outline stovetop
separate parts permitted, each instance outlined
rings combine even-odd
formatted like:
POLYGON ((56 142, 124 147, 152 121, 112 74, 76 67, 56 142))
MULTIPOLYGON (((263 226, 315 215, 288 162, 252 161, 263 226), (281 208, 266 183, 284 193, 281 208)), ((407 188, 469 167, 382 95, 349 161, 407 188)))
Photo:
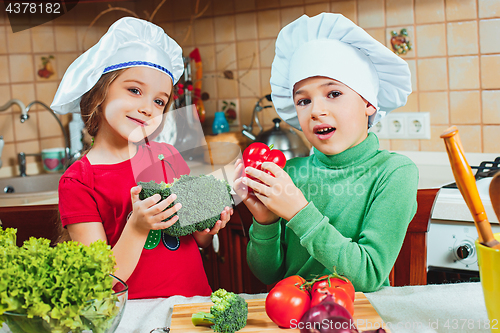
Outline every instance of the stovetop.
MULTIPOLYGON (((500 170, 500 157, 498 157, 493 161, 485 161, 481 162, 479 166, 471 166, 472 171, 473 170, 477 170, 475 177, 476 181, 485 178, 493 177, 495 173, 499 172, 500 170)), ((457 188, 457 187, 456 183, 452 183, 444 186, 441 188, 457 188)))
MULTIPOLYGON (((462 196, 455 183, 453 183, 442 186, 437 196, 434 206, 431 218, 435 220, 458 221, 469 222, 473 223, 474 221, 470 212, 462 196)), ((489 161, 481 162, 479 166, 470 166, 477 171, 475 175, 477 188, 488 218, 489 222, 498 224, 499 221, 493 209, 489 195, 489 188, 493 175, 500 170, 500 156, 493 161, 489 161)))

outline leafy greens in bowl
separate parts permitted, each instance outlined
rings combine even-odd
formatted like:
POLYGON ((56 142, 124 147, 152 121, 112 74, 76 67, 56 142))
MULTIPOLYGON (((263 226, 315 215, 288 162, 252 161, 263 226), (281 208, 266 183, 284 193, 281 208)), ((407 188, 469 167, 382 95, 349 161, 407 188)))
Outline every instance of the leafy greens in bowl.
POLYGON ((115 261, 109 245, 102 241, 97 241, 88 246, 72 241, 61 243, 52 248, 48 239, 31 237, 20 247, 16 246, 16 229, 0 229, 0 326, 4 321, 13 333, 80 333, 84 332, 101 333, 113 333, 118 325, 127 300, 128 288, 124 282, 113 276, 115 261))

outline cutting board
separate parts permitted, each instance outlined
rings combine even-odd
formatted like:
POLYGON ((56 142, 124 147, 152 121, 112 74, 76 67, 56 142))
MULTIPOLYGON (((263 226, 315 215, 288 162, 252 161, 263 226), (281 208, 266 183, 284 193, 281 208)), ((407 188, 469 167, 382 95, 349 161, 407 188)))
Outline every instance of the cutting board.
MULTIPOLYGON (((171 323, 171 333, 190 333, 213 332, 212 328, 200 326, 194 326, 191 321, 191 314, 201 311, 208 312, 213 303, 207 302, 203 303, 180 304, 174 306, 171 323)), ((248 315, 247 324, 243 329, 237 332, 265 332, 274 333, 299 332, 299 329, 281 329, 269 319, 265 311, 265 299, 248 299, 248 315)), ((367 329, 374 329, 380 327, 384 323, 369 301, 363 293, 357 292, 355 297, 354 308, 354 317, 359 331, 367 329)))

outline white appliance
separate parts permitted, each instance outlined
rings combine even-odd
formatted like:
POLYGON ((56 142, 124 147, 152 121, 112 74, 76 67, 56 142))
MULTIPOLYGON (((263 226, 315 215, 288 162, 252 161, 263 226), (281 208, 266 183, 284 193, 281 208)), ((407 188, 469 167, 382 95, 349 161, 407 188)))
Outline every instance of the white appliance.
MULTIPOLYGON (((419 188, 440 188, 435 201, 431 217, 431 221, 427 237, 427 266, 429 271, 478 274, 477 257, 474 243, 478 236, 476 228, 471 214, 458 188, 451 188, 447 186, 455 182, 449 160, 446 152, 397 152, 408 156, 413 160, 419 169, 419 188)), ((478 171, 476 184, 489 221, 495 234, 500 232, 500 225, 492 207, 489 195, 489 184, 500 162, 499 154, 471 153, 465 153, 466 158, 475 175, 478 171)))
MULTIPOLYGON (((477 256, 474 243, 478 235, 472 216, 461 194, 457 188, 441 188, 437 196, 432 213, 430 228, 428 233, 427 260, 428 267, 435 268, 445 268, 459 270, 478 271, 477 260, 477 256)), ((489 195, 489 185, 491 182, 492 177, 488 177, 477 180, 476 184, 489 221, 492 227, 494 233, 500 233, 500 228, 499 222, 494 212, 491 203, 489 195)))

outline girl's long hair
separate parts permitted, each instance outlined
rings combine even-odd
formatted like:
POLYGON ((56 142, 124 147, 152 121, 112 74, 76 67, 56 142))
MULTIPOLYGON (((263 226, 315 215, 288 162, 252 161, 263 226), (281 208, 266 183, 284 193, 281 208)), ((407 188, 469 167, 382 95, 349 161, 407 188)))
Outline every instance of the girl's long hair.
POLYGON ((101 104, 105 101, 111 84, 117 77, 123 73, 126 69, 122 69, 114 71, 102 75, 96 84, 86 93, 82 96, 80 104, 81 116, 89 135, 93 137, 97 134, 103 115, 101 104))

